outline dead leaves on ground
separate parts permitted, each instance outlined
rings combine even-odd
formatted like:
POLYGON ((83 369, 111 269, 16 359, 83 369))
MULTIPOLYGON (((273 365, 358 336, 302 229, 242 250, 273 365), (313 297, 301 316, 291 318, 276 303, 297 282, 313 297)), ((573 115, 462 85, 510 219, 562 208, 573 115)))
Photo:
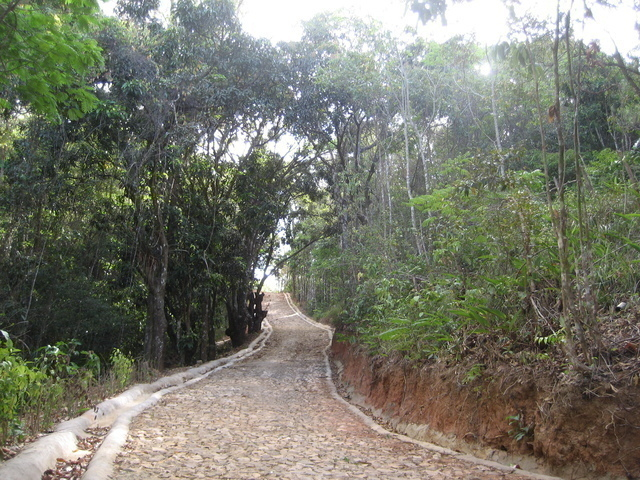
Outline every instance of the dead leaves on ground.
POLYGON ((86 452, 85 455, 75 460, 58 459, 55 467, 44 472, 41 478, 43 480, 79 480, 86 470, 95 452, 102 442, 109 428, 95 428, 86 430, 91 435, 80 440, 76 452, 86 452))

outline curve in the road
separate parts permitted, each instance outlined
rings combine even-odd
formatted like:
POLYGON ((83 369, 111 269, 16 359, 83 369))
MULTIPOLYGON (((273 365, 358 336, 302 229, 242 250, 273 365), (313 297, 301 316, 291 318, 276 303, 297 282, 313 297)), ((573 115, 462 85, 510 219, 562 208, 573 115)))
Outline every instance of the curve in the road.
POLYGON ((274 331, 266 347, 256 355, 194 386, 165 397, 161 403, 136 419, 131 431, 130 442, 116 463, 116 479, 133 480, 169 478, 213 478, 236 479, 271 478, 284 479, 348 478, 463 479, 468 480, 550 478, 478 459, 386 431, 338 395, 332 381, 327 354, 332 334, 331 328, 313 321, 300 312, 287 295, 273 295, 269 315, 274 331))

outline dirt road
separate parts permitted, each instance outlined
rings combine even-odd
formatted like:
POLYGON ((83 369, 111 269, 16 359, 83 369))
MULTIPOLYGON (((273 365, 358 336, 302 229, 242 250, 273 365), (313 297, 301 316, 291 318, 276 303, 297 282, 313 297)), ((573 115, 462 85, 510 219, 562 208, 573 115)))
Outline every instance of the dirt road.
POLYGON ((532 478, 520 474, 501 471, 403 441, 393 436, 376 433, 342 401, 336 398, 328 379, 325 352, 330 338, 328 332, 297 315, 282 294, 273 294, 265 300, 270 303, 268 319, 274 330, 264 349, 234 366, 217 372, 201 382, 166 395, 159 403, 136 418, 132 425, 128 443, 116 462, 115 479, 130 480, 177 478, 236 479, 332 479, 345 478, 390 479, 460 479, 471 480, 532 478))

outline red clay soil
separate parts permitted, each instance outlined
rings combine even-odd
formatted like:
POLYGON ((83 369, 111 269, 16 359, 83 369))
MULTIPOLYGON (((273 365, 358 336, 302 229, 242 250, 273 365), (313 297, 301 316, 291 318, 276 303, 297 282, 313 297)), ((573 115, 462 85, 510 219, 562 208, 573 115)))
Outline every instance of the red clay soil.
POLYGON ((436 362, 417 364, 398 358, 371 356, 351 344, 333 340, 332 355, 337 380, 344 394, 390 424, 402 433, 506 463, 517 463, 523 468, 570 479, 640 478, 640 388, 636 380, 623 385, 578 381, 569 374, 558 372, 542 374, 525 365, 517 366, 506 364, 484 369, 462 364, 449 365, 436 362))

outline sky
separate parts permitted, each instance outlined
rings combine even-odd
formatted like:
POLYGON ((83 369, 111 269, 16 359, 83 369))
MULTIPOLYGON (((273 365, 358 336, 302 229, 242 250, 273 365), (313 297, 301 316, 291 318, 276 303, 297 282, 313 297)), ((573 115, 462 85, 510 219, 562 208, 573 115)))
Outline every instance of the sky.
MULTIPOLYGON (((274 42, 299 40, 302 34, 302 22, 310 19, 317 14, 328 11, 338 11, 362 17, 371 17, 383 23, 385 27, 400 36, 406 27, 416 28, 418 34, 432 40, 445 40, 456 34, 473 34, 481 45, 492 45, 507 39, 507 25, 508 13, 503 0, 475 0, 450 5, 447 15, 448 24, 446 29, 437 21, 425 26, 418 23, 416 14, 406 10, 405 0, 240 0, 240 16, 244 29, 253 36, 267 38, 274 42)), ((583 1, 591 6, 594 20, 586 20, 584 27, 576 25, 576 34, 588 41, 598 38, 603 52, 614 53, 616 44, 621 53, 634 53, 640 56, 640 37, 634 25, 640 22, 640 14, 632 9, 632 3, 639 0, 620 0, 625 6, 613 10, 598 6, 594 0, 574 0, 574 18, 581 18, 583 1)), ((539 16, 553 16, 557 0, 521 0, 517 14, 527 11, 539 16)), ((116 0, 106 0, 102 9, 111 13, 116 0)), ((167 10, 171 0, 160 0, 167 10)), ((573 0, 560 0, 565 6, 573 0)))
MULTIPOLYGON (((414 12, 406 11, 405 0, 242 0, 240 14, 245 30, 254 36, 268 38, 274 42, 300 39, 303 22, 324 11, 341 11, 359 16, 369 16, 382 22, 384 26, 393 31, 400 32, 407 26, 417 28, 418 34, 436 40, 445 40, 455 34, 474 34, 477 41, 481 44, 491 45, 506 40, 508 12, 502 0, 477 0, 450 5, 445 28, 437 21, 427 26, 420 25, 414 12)), ((599 6, 591 0, 587 2, 591 7, 594 19, 586 21, 584 28, 580 25, 576 26, 576 33, 588 41, 598 39, 604 52, 613 53, 615 43, 621 52, 629 52, 638 47, 640 38, 634 27, 636 22, 640 22, 640 15, 633 10, 631 0, 624 1, 627 6, 612 10, 599 6)), ((517 13, 525 11, 544 16, 555 14, 556 0, 522 0, 517 13)), ((574 18, 582 17, 582 1, 575 1, 574 18)))

